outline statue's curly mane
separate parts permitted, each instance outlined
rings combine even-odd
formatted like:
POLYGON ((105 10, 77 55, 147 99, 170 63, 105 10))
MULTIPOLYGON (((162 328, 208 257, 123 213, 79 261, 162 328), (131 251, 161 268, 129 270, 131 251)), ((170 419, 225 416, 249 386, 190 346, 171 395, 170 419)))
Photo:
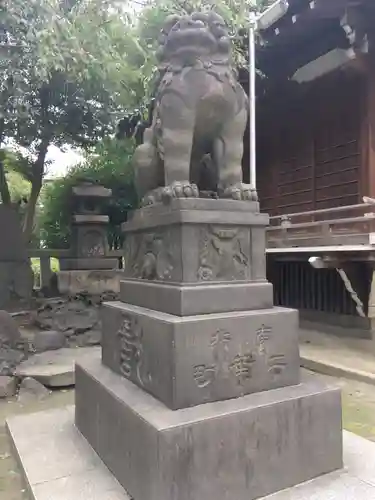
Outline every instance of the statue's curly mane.
POLYGON ((229 61, 231 51, 228 31, 223 18, 213 11, 203 12, 180 16, 175 15, 169 16, 166 20, 159 39, 160 47, 158 54, 160 60, 162 64, 181 59, 182 66, 189 57, 197 58, 202 57, 206 60, 224 59, 229 61))

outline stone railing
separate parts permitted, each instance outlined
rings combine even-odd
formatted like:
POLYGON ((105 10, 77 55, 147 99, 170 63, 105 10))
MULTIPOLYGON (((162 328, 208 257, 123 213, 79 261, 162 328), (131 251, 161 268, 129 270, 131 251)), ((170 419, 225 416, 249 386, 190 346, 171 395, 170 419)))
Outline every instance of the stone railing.
MULTIPOLYGON (((38 287, 42 288, 49 288, 53 274, 51 259, 54 258, 58 260, 64 258, 70 257, 71 253, 70 249, 29 249, 28 252, 29 258, 35 258, 40 260, 40 282, 38 287)), ((123 253, 121 249, 117 250, 110 250, 106 257, 110 257, 119 259, 119 269, 123 268, 123 253)))

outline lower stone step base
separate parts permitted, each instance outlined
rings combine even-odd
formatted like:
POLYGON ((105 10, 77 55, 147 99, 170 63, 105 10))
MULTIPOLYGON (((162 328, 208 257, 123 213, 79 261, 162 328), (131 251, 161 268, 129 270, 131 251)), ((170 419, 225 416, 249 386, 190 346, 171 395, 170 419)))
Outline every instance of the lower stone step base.
MULTIPOLYGON (((59 409, 12 417, 7 420, 8 432, 12 442, 15 455, 18 460, 30 500, 77 500, 77 494, 80 500, 131 500, 129 496, 110 472, 74 425, 74 406, 66 409, 59 409)), ((327 498, 340 500, 347 499, 374 500, 375 496, 375 443, 345 431, 343 432, 345 468, 263 498, 258 500, 327 500, 327 498)))
POLYGON ((314 381, 285 388, 249 395, 241 398, 201 405, 181 410, 173 411, 133 384, 102 365, 99 359, 94 359, 76 366, 76 426, 109 469, 134 500, 252 500, 292 486, 342 467, 341 399, 339 390, 322 386, 314 381))

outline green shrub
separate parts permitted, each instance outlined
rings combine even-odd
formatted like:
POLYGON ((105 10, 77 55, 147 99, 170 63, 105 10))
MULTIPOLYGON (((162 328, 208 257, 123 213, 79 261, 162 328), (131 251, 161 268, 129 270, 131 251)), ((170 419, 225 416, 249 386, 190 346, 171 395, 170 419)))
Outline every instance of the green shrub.
POLYGON ((47 185, 43 191, 41 203, 42 207, 39 219, 40 238, 44 247, 58 249, 69 248, 70 240, 71 220, 73 208, 71 192, 73 186, 83 179, 92 181, 112 190, 112 196, 103 208, 103 213, 109 215, 110 221, 108 235, 109 243, 111 248, 120 248, 122 241, 120 224, 126 220, 128 211, 136 206, 137 199, 133 181, 133 171, 131 165, 131 160, 134 150, 134 145, 132 141, 128 141, 112 139, 107 139, 96 146, 94 151, 89 155, 83 163, 71 168, 65 177, 54 181, 47 185))

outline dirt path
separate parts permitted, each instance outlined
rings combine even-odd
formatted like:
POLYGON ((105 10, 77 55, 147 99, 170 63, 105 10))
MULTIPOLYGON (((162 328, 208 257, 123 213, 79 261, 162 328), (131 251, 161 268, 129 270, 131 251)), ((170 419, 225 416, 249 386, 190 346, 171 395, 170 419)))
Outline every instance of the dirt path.
MULTIPOLYGON (((27 500, 16 464, 11 454, 8 437, 5 430, 5 420, 11 415, 36 412, 42 410, 61 407, 72 404, 74 400, 74 390, 62 392, 55 392, 45 401, 24 406, 20 405, 16 400, 5 402, 0 402, 0 500, 27 500)), ((343 399, 343 421, 345 429, 375 441, 375 386, 349 380, 313 374, 314 376, 323 380, 330 384, 334 384, 342 387, 343 399)))

